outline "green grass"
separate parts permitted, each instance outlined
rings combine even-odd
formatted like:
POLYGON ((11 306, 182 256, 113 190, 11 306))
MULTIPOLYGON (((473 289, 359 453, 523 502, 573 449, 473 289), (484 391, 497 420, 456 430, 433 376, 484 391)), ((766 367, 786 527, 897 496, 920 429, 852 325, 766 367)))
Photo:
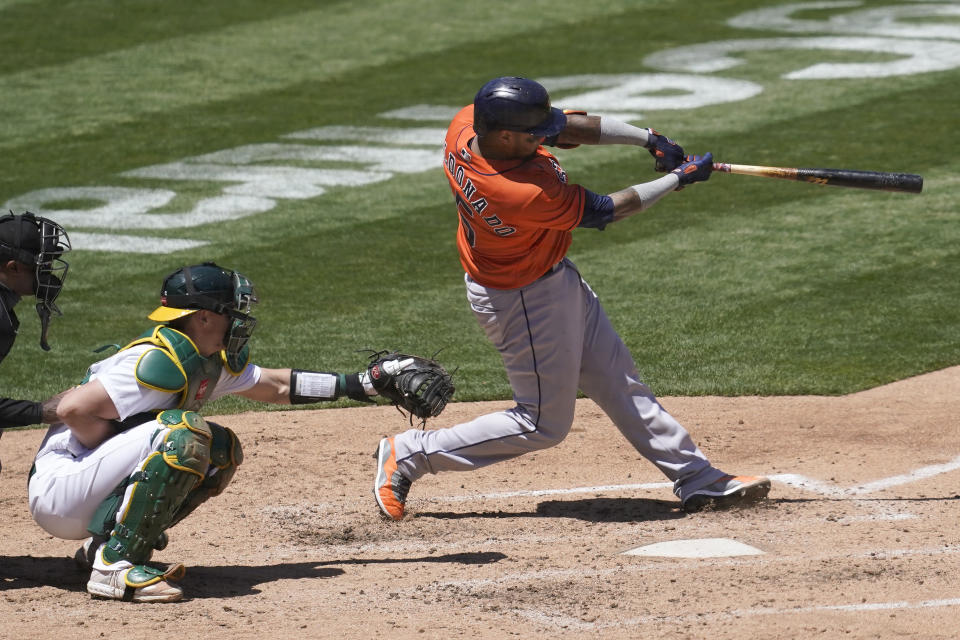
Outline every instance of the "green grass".
MULTIPOLYGON (((711 75, 758 82, 765 92, 744 102, 685 110, 646 110, 641 124, 667 132, 692 152, 712 151, 720 160, 749 164, 842 167, 922 173, 926 180, 922 196, 882 193, 723 175, 669 197, 648 212, 602 231, 577 230, 570 255, 593 286, 657 394, 843 394, 960 363, 960 210, 955 112, 960 100, 960 70, 885 78, 788 81, 781 74, 816 62, 884 59, 880 56, 834 52, 777 51, 744 53, 745 64, 711 75)), ((733 29, 725 20, 758 4, 741 0, 708 3, 691 17, 681 2, 492 2, 457 5, 446 2, 305 2, 20 1, 0 2, 0 201, 37 189, 86 185, 172 189, 178 196, 165 210, 183 211, 223 190, 226 184, 128 178, 121 172, 248 144, 280 142, 286 133, 327 125, 413 126, 376 117, 382 112, 416 104, 463 105, 490 76, 515 73, 532 77, 645 72, 643 56, 672 47, 737 38, 785 37, 774 32, 733 29)), ((14 351, 0 366, 5 396, 41 398, 78 381, 100 345, 127 342, 149 326, 144 316, 156 305, 162 276, 182 264, 212 259, 250 275, 261 295, 253 359, 264 365, 353 372, 364 367, 363 349, 394 347, 428 354, 442 348, 441 360, 459 369, 457 400, 508 398, 510 393, 498 354, 485 340, 466 304, 454 240, 456 215, 440 168, 358 188, 331 188, 318 198, 279 200, 275 209, 228 223, 165 231, 121 231, 133 235, 190 238, 212 242, 202 249, 155 256, 75 250, 61 303, 66 315, 53 321, 49 354, 37 347, 38 325, 30 304, 20 305, 21 333, 14 351)), ((591 147, 557 152, 571 179, 601 193, 657 177, 645 150, 591 147)), ((235 412, 253 405, 226 398, 214 410, 235 412)), ((831 12, 816 11, 802 17, 825 20, 831 12)))

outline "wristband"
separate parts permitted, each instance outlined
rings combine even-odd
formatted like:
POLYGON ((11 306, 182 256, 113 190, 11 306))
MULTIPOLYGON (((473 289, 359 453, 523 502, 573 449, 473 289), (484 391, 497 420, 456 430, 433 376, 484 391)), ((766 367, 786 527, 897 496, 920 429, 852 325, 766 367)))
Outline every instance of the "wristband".
POLYGON ((291 404, 303 404, 334 400, 338 397, 338 374, 292 369, 289 390, 291 404))
POLYGON ((360 378, 360 373, 354 374, 340 374, 339 379, 338 396, 345 395, 350 399, 362 402, 373 402, 369 397, 363 384, 360 378))

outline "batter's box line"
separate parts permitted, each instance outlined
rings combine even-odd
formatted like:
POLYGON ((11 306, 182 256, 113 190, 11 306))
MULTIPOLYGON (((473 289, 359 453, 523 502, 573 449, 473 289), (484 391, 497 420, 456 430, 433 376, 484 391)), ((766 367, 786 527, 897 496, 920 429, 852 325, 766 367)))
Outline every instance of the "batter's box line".
POLYGON ((925 466, 903 474, 877 480, 857 486, 844 488, 797 474, 779 474, 771 476, 771 479, 794 487, 806 490, 830 497, 867 496, 894 487, 926 479, 960 469, 960 455, 950 462, 925 466))
POLYGON ((541 611, 525 609, 514 609, 517 615, 539 623, 566 629, 587 631, 614 628, 644 626, 657 623, 675 624, 679 623, 729 620, 757 616, 803 614, 826 612, 858 612, 927 609, 960 606, 960 598, 926 600, 917 602, 901 601, 824 605, 792 608, 756 608, 704 613, 705 612, 675 616, 659 615, 643 616, 625 620, 599 623, 566 616, 559 616, 541 611))
MULTIPOLYGON (((919 468, 908 473, 878 480, 862 485, 845 488, 798 474, 779 474, 768 476, 773 480, 797 488, 802 489, 830 497, 845 497, 867 495, 892 487, 921 480, 960 469, 960 456, 947 463, 927 466, 919 468)), ((652 482, 647 483, 608 485, 535 490, 521 490, 480 494, 424 497, 420 499, 425 502, 450 503, 483 500, 497 500, 520 497, 534 497, 632 491, 648 491, 674 488, 671 482, 652 482)))
MULTIPOLYGON (((480 595, 485 589, 502 588, 516 584, 594 580, 618 576, 641 574, 657 575, 661 573, 676 574, 679 566, 694 566, 701 570, 705 567, 739 567, 770 563, 768 556, 742 556, 732 557, 681 559, 677 562, 663 563, 660 559, 602 568, 562 568, 500 574, 494 577, 443 580, 404 589, 403 593, 439 593, 452 588, 471 595, 480 595)), ((946 545, 934 547, 855 551, 846 549, 832 550, 828 552, 811 554, 778 555, 775 560, 778 566, 790 565, 807 566, 817 562, 829 562, 898 558, 953 556, 960 555, 960 546, 946 545)))
POLYGON ((576 487, 556 489, 530 490, 521 490, 472 495, 438 496, 421 498, 425 502, 463 502, 481 500, 498 500, 519 497, 538 497, 592 493, 657 490, 666 488, 671 490, 674 483, 666 482, 658 482, 654 483, 648 483, 613 485, 604 485, 585 487, 576 487))

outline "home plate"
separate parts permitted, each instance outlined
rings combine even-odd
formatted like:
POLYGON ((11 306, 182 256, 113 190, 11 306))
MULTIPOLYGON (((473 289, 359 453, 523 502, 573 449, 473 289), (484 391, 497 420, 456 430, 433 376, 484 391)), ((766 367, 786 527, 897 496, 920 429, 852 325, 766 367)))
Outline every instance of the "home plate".
POLYGON ((764 552, 754 547, 731 539, 719 538, 710 538, 706 539, 696 539, 661 542, 634 548, 621 553, 625 555, 688 558, 705 558, 726 557, 763 554, 764 552))

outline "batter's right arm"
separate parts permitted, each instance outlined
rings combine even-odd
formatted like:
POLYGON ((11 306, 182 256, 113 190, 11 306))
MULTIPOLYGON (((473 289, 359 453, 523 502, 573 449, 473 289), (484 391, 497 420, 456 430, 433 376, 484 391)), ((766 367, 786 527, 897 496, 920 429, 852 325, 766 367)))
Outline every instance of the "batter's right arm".
POLYGON ((679 177, 672 173, 653 181, 632 186, 610 194, 614 206, 613 222, 619 221, 649 208, 667 194, 677 189, 679 185, 679 177))
POLYGON ((694 183, 708 180, 713 170, 713 155, 709 152, 702 156, 686 156, 685 161, 667 175, 652 182, 635 185, 614 193, 610 196, 614 203, 614 222, 620 220, 647 209, 668 193, 677 190, 694 183))
POLYGON ((666 172, 672 171, 684 162, 685 154, 682 147, 666 136, 648 128, 641 128, 607 116, 597 116, 574 114, 568 114, 566 126, 552 143, 558 146, 574 146, 582 144, 597 145, 623 144, 642 147, 648 150, 655 160, 655 171, 666 172))

